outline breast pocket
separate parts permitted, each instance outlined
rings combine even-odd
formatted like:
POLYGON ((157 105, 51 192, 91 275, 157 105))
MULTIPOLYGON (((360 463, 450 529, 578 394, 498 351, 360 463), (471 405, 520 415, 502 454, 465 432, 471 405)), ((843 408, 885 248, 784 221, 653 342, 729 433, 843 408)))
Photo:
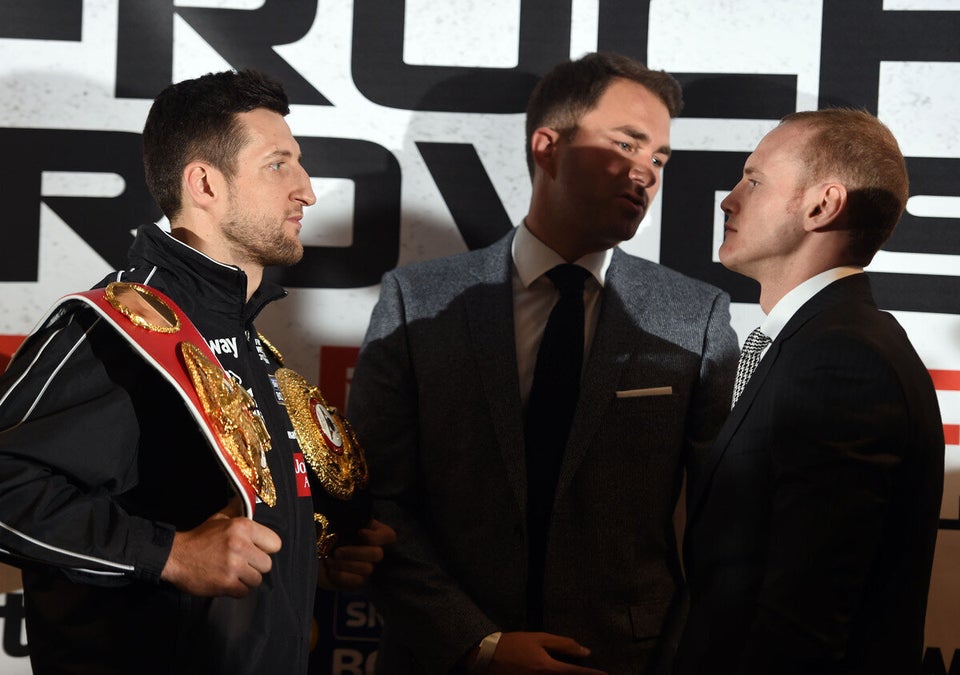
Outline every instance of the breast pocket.
POLYGON ((663 410, 677 405, 677 399, 672 385, 661 385, 659 386, 619 389, 614 393, 619 408, 633 410, 637 412, 663 410))

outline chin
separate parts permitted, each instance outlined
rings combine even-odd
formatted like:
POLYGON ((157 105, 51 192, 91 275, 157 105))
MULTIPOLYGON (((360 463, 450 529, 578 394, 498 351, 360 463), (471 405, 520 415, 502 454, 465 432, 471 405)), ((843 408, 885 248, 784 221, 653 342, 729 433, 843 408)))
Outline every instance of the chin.
POLYGON ((722 266, 729 270, 737 272, 737 265, 735 257, 728 254, 724 254, 721 247, 721 249, 718 253, 718 258, 722 266))
POLYGON ((302 245, 297 251, 291 254, 288 260, 285 264, 289 266, 299 263, 303 259, 304 255, 304 250, 302 245))
POLYGON ((604 248, 611 248, 625 241, 632 239, 636 234, 639 229, 639 222, 631 222, 615 230, 611 230, 605 238, 604 244, 604 248))

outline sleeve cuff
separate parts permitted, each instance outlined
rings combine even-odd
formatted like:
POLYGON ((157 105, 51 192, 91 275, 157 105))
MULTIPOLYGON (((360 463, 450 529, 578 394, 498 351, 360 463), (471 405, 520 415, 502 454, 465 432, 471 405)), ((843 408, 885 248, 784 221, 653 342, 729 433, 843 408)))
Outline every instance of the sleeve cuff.
POLYGON ((134 575, 139 580, 155 584, 160 582, 162 572, 171 551, 175 532, 173 526, 162 523, 154 523, 153 531, 149 541, 144 543, 136 567, 134 575))
POLYGON ((494 654, 497 648, 502 632, 495 632, 483 638, 479 644, 478 653, 469 670, 469 675, 481 675, 486 672, 493 659, 494 654))

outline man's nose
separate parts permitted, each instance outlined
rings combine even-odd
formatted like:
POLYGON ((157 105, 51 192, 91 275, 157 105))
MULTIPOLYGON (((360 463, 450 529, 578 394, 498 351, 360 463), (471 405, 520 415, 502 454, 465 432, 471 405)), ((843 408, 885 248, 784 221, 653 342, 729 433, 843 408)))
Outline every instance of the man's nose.
POLYGON ((629 174, 630 179, 644 188, 649 188, 656 184, 656 174, 652 167, 646 166, 642 163, 637 162, 631 168, 629 174))

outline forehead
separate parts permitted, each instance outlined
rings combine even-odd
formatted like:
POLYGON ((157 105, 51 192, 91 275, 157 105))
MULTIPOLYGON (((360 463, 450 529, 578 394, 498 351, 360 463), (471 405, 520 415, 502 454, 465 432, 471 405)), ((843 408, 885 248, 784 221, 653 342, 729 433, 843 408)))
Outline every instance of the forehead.
POLYGON ((759 171, 767 174, 784 171, 795 172, 801 168, 802 150, 812 131, 800 124, 794 123, 789 123, 777 127, 764 136, 753 153, 748 158, 745 164, 745 171, 759 171))
POLYGON ((647 124, 651 124, 668 131, 670 123, 670 115, 665 103, 655 94, 644 86, 634 81, 616 77, 610 83, 598 100, 596 105, 584 115, 583 120, 610 120, 625 124, 635 120, 642 120, 647 124))
POLYGON ((755 162, 780 162, 799 161, 801 153, 810 131, 800 124, 794 123, 788 123, 775 128, 762 138, 753 152, 747 160, 748 165, 752 159, 755 162))
POLYGON ((246 143, 240 152, 254 155, 266 154, 276 151, 299 154, 299 147, 291 132, 287 123, 283 116, 276 112, 265 108, 258 108, 251 111, 238 113, 237 118, 243 128, 246 138, 246 143))

